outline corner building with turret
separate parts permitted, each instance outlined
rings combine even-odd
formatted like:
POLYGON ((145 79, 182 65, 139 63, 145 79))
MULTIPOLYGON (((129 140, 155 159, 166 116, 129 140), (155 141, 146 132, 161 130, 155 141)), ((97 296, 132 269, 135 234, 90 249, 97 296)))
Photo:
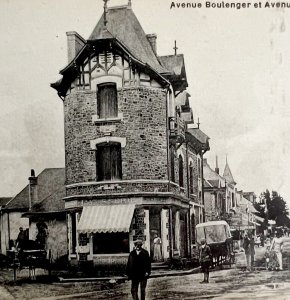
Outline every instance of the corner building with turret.
POLYGON ((161 261, 165 261, 176 255, 183 257, 190 256, 192 243, 194 243, 194 226, 204 219, 202 156, 209 148, 208 137, 194 124, 192 110, 189 104, 189 95, 186 91, 187 82, 183 55, 179 54, 158 57, 156 49, 156 34, 145 34, 132 9, 129 1, 129 5, 105 8, 104 13, 87 41, 75 32, 67 32, 68 50, 68 66, 59 72, 63 78, 50 85, 56 90, 64 105, 66 190, 65 205, 67 216, 69 257, 70 263, 89 262, 96 266, 105 265, 124 265, 136 239, 142 239, 146 248, 154 261, 154 237, 161 237, 161 261))

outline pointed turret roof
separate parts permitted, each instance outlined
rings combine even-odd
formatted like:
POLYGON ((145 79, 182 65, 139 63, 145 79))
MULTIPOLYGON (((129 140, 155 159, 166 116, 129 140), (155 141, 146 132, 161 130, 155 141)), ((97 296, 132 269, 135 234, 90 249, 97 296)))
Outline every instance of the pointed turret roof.
POLYGON ((129 0, 128 5, 122 6, 118 6, 106 8, 100 19, 91 34, 88 40, 84 42, 83 46, 77 53, 74 59, 64 68, 59 72, 64 77, 60 80, 51 84, 51 87, 57 90, 59 96, 63 99, 66 95, 69 88, 72 82, 78 75, 78 66, 81 65, 94 49, 105 46, 110 47, 115 47, 124 51, 133 62, 138 65, 147 70, 151 76, 166 86, 171 84, 175 92, 180 92, 186 89, 188 85, 185 71, 184 58, 182 54, 158 57, 155 48, 148 39, 142 27, 132 9, 129 0), (105 15, 105 23, 104 20, 104 13, 105 15))
POLYGON ((226 183, 226 179, 214 171, 207 162, 207 160, 204 160, 203 163, 204 179, 208 181, 212 187, 216 187, 221 188, 219 187, 224 187, 226 183))
POLYGON ((236 184, 236 183, 231 172, 227 159, 226 158, 226 163, 225 168, 223 174, 223 176, 229 184, 237 185, 236 184))
MULTIPOLYGON (((124 6, 108 7, 106 15, 107 22, 106 26, 109 33, 115 38, 125 45, 134 56, 141 61, 148 64, 155 70, 160 73, 169 73, 160 63, 150 44, 142 27, 134 13, 129 5, 124 6)), ((104 38, 102 34, 104 30, 104 13, 100 19, 90 36, 88 40, 89 41, 99 40, 104 38)))

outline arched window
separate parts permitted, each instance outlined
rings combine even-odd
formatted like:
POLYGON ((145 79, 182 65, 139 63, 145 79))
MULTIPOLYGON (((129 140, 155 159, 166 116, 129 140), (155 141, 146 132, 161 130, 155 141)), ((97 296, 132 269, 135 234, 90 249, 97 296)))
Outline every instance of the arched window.
POLYGON ((192 162, 190 162, 189 167, 189 182, 190 192, 192 195, 194 191, 193 188, 193 166, 192 162))
POLYGON ((97 181, 111 180, 118 179, 122 179, 122 170, 121 147, 121 143, 107 143, 103 144, 97 146, 96 157, 97 177, 97 181))
POLYGON ((183 159, 181 155, 179 155, 179 185, 180 187, 184 187, 184 174, 183 176, 184 170, 183 163, 183 159))

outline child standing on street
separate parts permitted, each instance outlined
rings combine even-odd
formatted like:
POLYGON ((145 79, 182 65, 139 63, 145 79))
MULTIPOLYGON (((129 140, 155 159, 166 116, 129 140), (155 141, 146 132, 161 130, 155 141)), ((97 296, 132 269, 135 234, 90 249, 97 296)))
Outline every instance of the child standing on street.
POLYGON ((206 243, 206 241, 205 239, 201 239, 201 245, 199 251, 199 257, 201 268, 201 270, 204 274, 204 280, 200 283, 208 283, 209 281, 209 270, 212 260, 212 256, 210 248, 206 243))

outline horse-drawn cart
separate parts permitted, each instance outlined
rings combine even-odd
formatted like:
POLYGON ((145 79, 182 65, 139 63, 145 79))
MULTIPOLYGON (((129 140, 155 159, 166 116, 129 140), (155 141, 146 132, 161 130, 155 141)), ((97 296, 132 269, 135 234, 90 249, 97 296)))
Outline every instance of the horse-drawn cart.
POLYGON ((229 264, 231 266, 234 262, 233 240, 231 234, 229 224, 225 221, 208 221, 210 222, 201 223, 196 226, 196 231, 197 243, 200 244, 201 239, 205 239, 211 250, 213 258, 213 265, 229 264))
POLYGON ((17 279, 17 273, 24 269, 29 269, 29 279, 36 279, 35 269, 39 268, 42 269, 47 270, 49 275, 51 274, 51 252, 43 249, 38 249, 36 246, 35 249, 26 249, 16 250, 18 249, 8 250, 7 253, 10 261, 10 265, 13 267, 14 273, 14 281, 18 280, 17 279))

